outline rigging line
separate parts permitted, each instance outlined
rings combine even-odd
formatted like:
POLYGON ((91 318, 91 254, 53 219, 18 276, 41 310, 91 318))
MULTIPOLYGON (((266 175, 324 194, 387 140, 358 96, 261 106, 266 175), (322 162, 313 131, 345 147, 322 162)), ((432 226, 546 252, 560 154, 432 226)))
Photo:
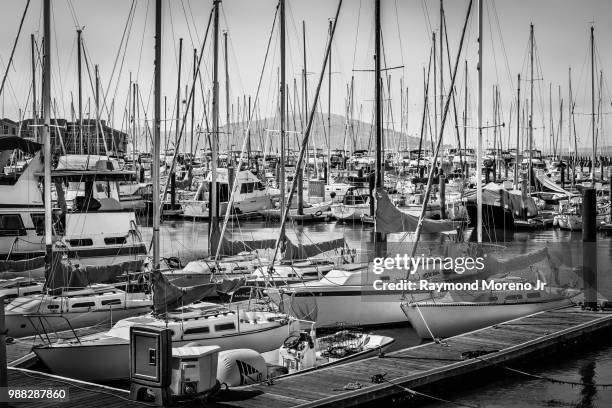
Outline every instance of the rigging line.
POLYGON ((509 61, 506 49, 501 30, 501 25, 499 19, 499 15, 497 11, 496 4, 496 0, 491 0, 492 7, 492 11, 494 15, 499 38, 500 40, 501 46, 507 73, 509 81, 513 91, 515 88, 514 81, 514 77, 511 73, 509 65, 509 61))
MULTIPOLYGON (((130 26, 128 32, 128 41, 126 41, 120 66, 114 93, 113 94, 113 99, 115 99, 117 95, 119 87, 121 75, 123 71, 123 69, 125 58, 127 54, 128 43, 131 33, 133 25, 135 12, 134 10, 130 24, 130 26)), ((109 82, 109 87, 110 85, 110 80, 109 82)), ((129 100, 127 103, 129 104, 129 100)))
POLYGON ((78 20, 77 15, 71 0, 68 0, 68 7, 71 14, 76 27, 81 27, 78 20))
MULTIPOLYGON (((144 21, 143 30, 141 38, 141 45, 143 44, 144 44, 144 39, 146 31, 148 21, 149 7, 150 1, 146 1, 145 17, 144 21)), ((135 81, 138 81, 141 66, 142 54, 144 48, 145 47, 141 46, 138 59, 138 63, 136 73, 135 81)))
MULTIPOLYGON (((124 39, 125 41, 125 49, 126 51, 129 40, 129 33, 128 29, 132 27, 130 21, 133 20, 133 17, 135 9, 135 0, 132 1, 122 34, 119 46, 116 54, 111 73, 105 93, 108 94, 110 89, 115 72, 121 51, 122 48, 124 48, 124 39), (126 40, 126 32, 128 36, 126 40)), ((117 87, 118 85, 121 72, 119 72, 117 82, 117 87)), ((125 50, 124 52, 124 58, 125 56, 125 50)))
POLYGON ((181 6, 185 20, 189 36, 191 43, 191 48, 194 48, 195 46, 194 38, 193 37, 190 23, 184 4, 184 0, 180 0, 181 6))
POLYGON ((0 95, 2 94, 9 69, 12 64, 15 50, 21 33, 24 21, 27 14, 28 8, 29 8, 30 0, 28 0, 25 7, 19 26, 17 35, 15 39, 9 59, 0 87, 0 95))
MULTIPOLYGON (((7 80, 8 85, 8 89, 9 89, 13 98, 14 102, 18 107, 19 105, 19 101, 16 95, 15 90, 10 79, 7 80)), ((6 69, 8 72, 8 66, 4 64, 3 60, 2 59, 0 55, 0 62, 6 69)))
POLYGON ((425 0, 422 0, 421 3, 423 13, 424 11, 426 24, 427 37, 429 37, 431 32, 433 32, 433 31, 429 14, 428 7, 425 0))
MULTIPOLYGON (((399 21, 399 15, 397 3, 397 0, 395 0, 395 13, 397 30, 399 42, 400 53, 402 66, 404 65, 404 59, 403 48, 402 39, 399 21)), ((405 68, 403 68, 402 73, 403 74, 404 74, 405 68)))
POLYGON ((362 0, 359 0, 359 6, 358 11, 357 24, 355 38, 354 48, 353 53, 352 68, 354 71, 355 67, 356 53, 359 34, 360 21, 361 12, 362 0))
MULTIPOLYGON (((60 56, 59 52, 57 36, 57 27, 55 15, 55 7, 51 6, 51 13, 53 32, 54 40, 55 44, 56 55, 60 56)), ((61 72, 61 68, 60 64, 62 59, 56 58, 58 70, 57 76, 60 87, 60 93, 56 89, 57 94, 61 94, 61 92, 64 88, 63 83, 61 72)), ((66 111, 65 106, 65 98, 61 98, 61 102, 64 116, 66 111)))
POLYGON ((190 17, 191 15, 192 24, 194 28, 194 31, 196 36, 197 44, 201 43, 200 35, 199 34, 198 30, 198 26, 195 21, 195 19, 191 6, 191 0, 187 0, 187 7, 189 11, 190 17))

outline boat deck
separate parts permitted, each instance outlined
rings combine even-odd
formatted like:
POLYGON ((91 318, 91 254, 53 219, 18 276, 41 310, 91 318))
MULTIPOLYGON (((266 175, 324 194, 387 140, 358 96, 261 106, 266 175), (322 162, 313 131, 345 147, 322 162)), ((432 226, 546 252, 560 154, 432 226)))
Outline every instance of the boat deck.
POLYGON ((542 312, 447 339, 440 343, 428 343, 404 349, 368 359, 313 371, 277 380, 270 384, 258 384, 222 392, 217 396, 214 407, 257 407, 278 408, 295 407, 354 406, 393 396, 426 386, 431 386, 448 379, 469 374, 491 366, 517 363, 529 357, 539 357, 583 340, 595 332, 612 329, 612 311, 585 311, 578 307, 569 307, 560 309, 542 312), (375 375, 384 375, 384 381, 377 383, 372 381, 375 375))

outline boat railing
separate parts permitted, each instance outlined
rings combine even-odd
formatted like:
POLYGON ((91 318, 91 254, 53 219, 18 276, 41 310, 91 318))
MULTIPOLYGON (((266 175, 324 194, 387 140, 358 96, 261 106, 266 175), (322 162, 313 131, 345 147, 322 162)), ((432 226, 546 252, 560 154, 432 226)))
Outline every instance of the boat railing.
MULTIPOLYGON (((72 325, 67 317, 62 315, 34 314, 28 314, 24 315, 30 322, 30 323, 36 332, 35 337, 40 337, 41 341, 45 342, 45 338, 49 344, 53 343, 52 342, 48 332, 45 327, 45 322, 51 326, 53 325, 48 322, 48 318, 63 319, 66 323, 69 328, 68 330, 72 332, 75 338, 80 345, 81 343, 80 338, 72 325), (40 324, 40 332, 39 327, 34 323, 36 319, 40 324), (43 333, 45 337, 43 338, 43 333)), ((56 341, 60 339, 59 333, 54 329, 54 333, 56 337, 56 341)))

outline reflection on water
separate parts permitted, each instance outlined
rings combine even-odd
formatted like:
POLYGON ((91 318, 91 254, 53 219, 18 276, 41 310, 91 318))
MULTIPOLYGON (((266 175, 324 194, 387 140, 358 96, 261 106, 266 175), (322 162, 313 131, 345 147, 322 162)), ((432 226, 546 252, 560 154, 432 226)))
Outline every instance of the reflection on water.
MULTIPOLYGON (((555 383, 542 379, 502 373, 499 378, 481 386, 471 385, 465 392, 453 391, 442 397, 461 403, 486 407, 612 407, 612 388, 598 388, 595 384, 612 383, 612 346, 578 353, 527 369, 531 374, 584 384, 579 387, 555 383)), ((580 268, 582 261, 582 233, 557 230, 536 231, 515 233, 513 242, 500 243, 499 253, 510 260, 515 255, 546 247, 553 267, 546 271, 548 280, 561 284, 577 285, 581 283, 580 268)), ((208 224, 203 222, 177 221, 165 221, 161 227, 161 255, 191 258, 205 255, 207 251, 208 224)), ((345 224, 330 222, 310 225, 288 225, 287 234, 290 239, 307 244, 343 237, 351 248, 362 249, 364 244, 372 240, 372 227, 354 223, 345 224)), ((612 237, 599 234, 597 243, 598 285, 599 297, 612 299, 612 281, 609 276, 612 266, 612 237)), ((230 224, 226 236, 235 239, 263 239, 277 236, 280 224, 250 221, 230 224)), ((371 331, 396 338, 391 351, 418 344, 420 340, 409 325, 390 328, 379 328, 371 331)), ((150 242, 151 227, 142 226, 143 239, 150 242)), ((425 407, 445 407, 449 404, 425 403, 425 407)), ((399 241, 402 234, 393 234, 388 241, 399 241)))

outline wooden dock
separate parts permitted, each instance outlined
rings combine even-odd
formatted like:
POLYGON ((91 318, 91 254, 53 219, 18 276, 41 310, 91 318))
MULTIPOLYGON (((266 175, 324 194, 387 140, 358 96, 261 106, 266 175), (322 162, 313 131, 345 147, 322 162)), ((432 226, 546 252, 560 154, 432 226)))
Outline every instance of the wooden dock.
POLYGON ((529 357, 538 357, 575 344, 586 339, 594 333, 612 328, 612 311, 590 312, 576 306, 550 311, 546 311, 447 339, 441 343, 429 343, 389 353, 385 355, 338 366, 321 369, 276 380, 271 385, 259 384, 221 392, 216 398, 214 407, 274 408, 301 407, 346 407, 369 403, 376 400, 404 394, 409 390, 418 390, 489 367, 517 363, 529 357), (384 382, 372 382, 372 376, 384 374, 384 382))

